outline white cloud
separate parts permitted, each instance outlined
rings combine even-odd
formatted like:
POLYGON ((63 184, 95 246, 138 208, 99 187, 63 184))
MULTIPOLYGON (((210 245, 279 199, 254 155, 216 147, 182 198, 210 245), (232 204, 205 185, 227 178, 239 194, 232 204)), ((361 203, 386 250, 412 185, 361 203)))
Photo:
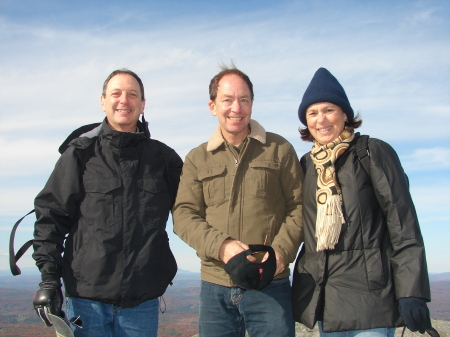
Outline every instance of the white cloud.
POLYGON ((433 217, 433 219, 447 220, 450 219, 450 213, 443 211, 447 209, 450 195, 450 180, 446 180, 441 182, 435 182, 424 184, 415 184, 411 186, 411 192, 416 208, 420 214, 433 217))
MULTIPOLYGON (((17 232, 21 232, 32 233, 34 229, 33 227, 27 227, 19 225, 16 230, 17 232)), ((11 231, 13 226, 12 225, 9 227, 3 227, 5 226, 0 227, 0 231, 5 231, 9 232, 11 231)), ((20 218, 16 219, 19 220, 20 218)))
POLYGON ((430 172, 442 170, 450 170, 450 148, 438 147, 433 148, 421 148, 415 149, 411 155, 403 156, 402 161, 404 167, 407 172, 419 171, 423 171, 430 172))
MULTIPOLYGON (((218 62, 233 60, 253 80, 256 97, 253 116, 270 131, 278 132, 292 142, 300 156, 310 148, 311 144, 299 141, 297 109, 304 91, 317 68, 325 65, 343 85, 355 110, 361 111, 364 122, 361 132, 387 141, 411 145, 402 159, 406 171, 421 174, 448 172, 450 151, 443 145, 449 140, 450 106, 448 102, 450 58, 450 47, 447 34, 442 34, 450 29, 450 21, 445 11, 438 10, 439 4, 448 5, 445 1, 434 1, 432 7, 427 3, 413 2, 370 4, 334 5, 321 2, 283 1, 278 4, 265 2, 253 9, 223 16, 217 15, 218 8, 213 5, 191 12, 182 12, 177 8, 148 7, 138 13, 129 10, 119 16, 120 7, 109 6, 101 20, 96 20, 91 2, 75 9, 54 13, 51 7, 29 19, 1 14, 0 21, 2 52, 0 92, 2 125, 0 132, 0 215, 16 216, 25 211, 43 185, 59 156, 57 148, 70 132, 81 125, 102 120, 104 115, 100 108, 99 98, 104 78, 114 69, 127 67, 137 72, 143 79, 147 96, 146 115, 153 136, 173 147, 183 158, 190 149, 207 140, 218 122, 209 115, 207 107, 209 81, 218 70, 218 62)), ((412 188, 420 214, 431 207, 438 218, 446 220, 443 211, 448 207, 434 197, 433 189, 412 188)))
POLYGON ((0 177, 13 177, 29 175, 37 175, 50 172, 53 168, 59 155, 57 149, 59 144, 54 141, 50 141, 40 138, 20 138, 7 139, 3 137, 0 137, 0 157, 3 158, 0 168, 0 177))
POLYGON ((428 8, 412 13, 403 19, 402 24, 406 26, 412 26, 426 24, 431 24, 434 20, 435 19, 433 15, 437 10, 440 10, 437 8, 428 8))
POLYGON ((41 185, 37 186, 21 188, 13 187, 15 188, 0 188, 0 213, 2 217, 17 217, 17 220, 24 215, 34 207, 34 199, 43 187, 43 182, 41 185))

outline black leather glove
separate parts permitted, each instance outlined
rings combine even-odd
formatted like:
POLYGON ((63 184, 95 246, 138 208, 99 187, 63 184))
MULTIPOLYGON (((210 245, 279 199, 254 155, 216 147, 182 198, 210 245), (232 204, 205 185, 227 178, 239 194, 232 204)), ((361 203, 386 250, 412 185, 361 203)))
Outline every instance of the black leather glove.
POLYGON ((62 317, 65 316, 63 311, 61 310, 63 302, 63 298, 60 281, 44 281, 39 284, 40 288, 35 294, 33 300, 33 304, 37 314, 48 327, 53 325, 49 316, 48 317, 48 313, 62 317))
POLYGON ((407 297, 399 299, 399 310, 408 329, 413 332, 418 331, 423 334, 426 330, 431 328, 431 322, 430 317, 429 310, 426 303, 423 299, 415 297, 407 297))

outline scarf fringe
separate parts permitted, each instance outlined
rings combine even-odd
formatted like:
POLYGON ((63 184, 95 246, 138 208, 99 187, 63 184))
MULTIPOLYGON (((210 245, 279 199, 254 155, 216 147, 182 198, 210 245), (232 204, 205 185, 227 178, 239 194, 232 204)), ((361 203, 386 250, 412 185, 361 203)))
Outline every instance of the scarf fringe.
POLYGON ((342 226, 345 221, 341 207, 341 203, 339 195, 332 195, 327 200, 325 204, 319 206, 317 210, 316 235, 317 239, 317 251, 320 251, 328 249, 333 249, 339 238, 342 226))

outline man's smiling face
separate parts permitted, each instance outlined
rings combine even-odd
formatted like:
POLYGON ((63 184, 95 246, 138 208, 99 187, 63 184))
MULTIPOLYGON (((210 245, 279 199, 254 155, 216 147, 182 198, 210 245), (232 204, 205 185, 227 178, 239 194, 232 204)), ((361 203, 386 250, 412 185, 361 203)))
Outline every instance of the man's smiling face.
POLYGON ((101 106, 107 117, 108 123, 112 128, 119 131, 136 132, 137 122, 141 113, 143 113, 145 105, 145 100, 142 100, 140 86, 136 79, 132 76, 128 74, 118 74, 111 78, 107 85, 105 92, 105 96, 101 95, 101 106))
POLYGON ((240 76, 233 74, 223 76, 219 82, 216 99, 208 103, 212 115, 218 117, 219 123, 223 137, 228 142, 237 146, 243 141, 248 134, 248 127, 252 112, 252 105, 253 103, 250 90, 246 82, 240 76))

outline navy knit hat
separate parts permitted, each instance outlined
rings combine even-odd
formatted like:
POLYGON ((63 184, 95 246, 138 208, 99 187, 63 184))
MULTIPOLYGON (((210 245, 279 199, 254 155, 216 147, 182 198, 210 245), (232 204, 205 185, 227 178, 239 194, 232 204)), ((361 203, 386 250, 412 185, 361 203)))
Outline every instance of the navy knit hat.
POLYGON ((307 125, 306 118, 306 111, 310 105, 322 102, 327 102, 332 103, 340 107, 347 116, 350 121, 354 118, 354 113, 343 87, 341 85, 335 77, 325 68, 318 68, 304 94, 298 110, 299 119, 305 126, 307 125))

